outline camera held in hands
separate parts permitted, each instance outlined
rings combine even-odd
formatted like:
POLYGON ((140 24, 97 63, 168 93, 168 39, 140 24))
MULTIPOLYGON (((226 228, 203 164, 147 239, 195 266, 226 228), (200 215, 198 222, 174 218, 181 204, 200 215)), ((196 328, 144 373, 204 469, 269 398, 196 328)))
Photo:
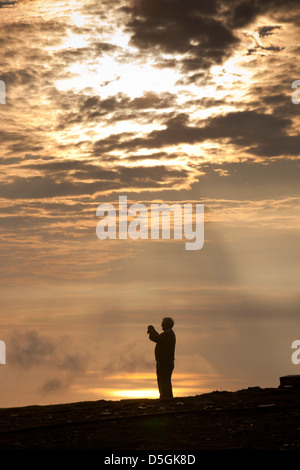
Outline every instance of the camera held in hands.
POLYGON ((148 335, 154 328, 153 325, 148 325, 147 332, 148 335))

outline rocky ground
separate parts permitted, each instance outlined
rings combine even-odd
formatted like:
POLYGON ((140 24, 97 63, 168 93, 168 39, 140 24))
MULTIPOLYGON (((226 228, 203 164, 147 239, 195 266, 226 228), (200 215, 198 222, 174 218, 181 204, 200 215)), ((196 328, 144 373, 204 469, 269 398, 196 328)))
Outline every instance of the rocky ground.
POLYGON ((288 388, 272 388, 263 389, 256 387, 233 392, 219 391, 191 397, 176 398, 166 402, 149 399, 110 401, 105 400, 56 405, 0 409, 0 450, 103 450, 107 451, 148 450, 188 451, 241 449, 252 450, 300 450, 300 390, 288 388))

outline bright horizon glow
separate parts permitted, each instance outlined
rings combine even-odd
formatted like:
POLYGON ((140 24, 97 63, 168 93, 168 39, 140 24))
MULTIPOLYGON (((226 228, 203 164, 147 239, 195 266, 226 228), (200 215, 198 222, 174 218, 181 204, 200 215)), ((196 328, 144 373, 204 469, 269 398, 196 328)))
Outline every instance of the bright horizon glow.
MULTIPOLYGON (((145 388, 135 389, 112 389, 94 388, 90 388, 86 390, 85 389, 85 393, 90 393, 98 395, 102 399, 110 400, 133 399, 141 398, 148 399, 159 399, 159 393, 157 388, 151 388, 143 389, 145 388)), ((197 390, 193 389, 184 388, 173 386, 173 392, 174 398, 179 398, 185 396, 192 396, 207 392, 211 390, 197 388, 197 390)))
POLYGON ((119 399, 126 398, 146 398, 155 399, 159 398, 158 390, 154 389, 139 389, 137 390, 120 390, 112 391, 111 394, 114 398, 115 397, 119 399))
MULTIPOLYGON (((76 392, 87 394, 97 395, 99 399, 113 400, 146 398, 147 399, 159 399, 159 394, 156 382, 156 374, 153 372, 136 372, 128 373, 124 372, 110 375, 105 378, 105 382, 109 382, 109 386, 99 387, 93 387, 85 389, 78 387, 76 392), (115 382, 114 387, 110 386, 115 382)), ((220 377, 215 374, 183 373, 179 372, 175 374, 172 380, 174 398, 199 395, 203 393, 207 393, 219 388, 213 386, 213 381, 218 385, 220 377)), ((92 374, 96 371, 89 371, 92 374)))
MULTIPOLYGON (((159 399, 159 394, 157 389, 132 389, 134 390, 126 389, 125 390, 119 389, 121 390, 110 391, 110 395, 118 399, 122 399, 126 398, 131 399, 137 398, 154 399, 159 399)), ((177 398, 198 395, 202 393, 205 393, 212 390, 201 389, 197 388, 197 390, 193 389, 182 388, 173 386, 173 394, 174 398, 177 398)))

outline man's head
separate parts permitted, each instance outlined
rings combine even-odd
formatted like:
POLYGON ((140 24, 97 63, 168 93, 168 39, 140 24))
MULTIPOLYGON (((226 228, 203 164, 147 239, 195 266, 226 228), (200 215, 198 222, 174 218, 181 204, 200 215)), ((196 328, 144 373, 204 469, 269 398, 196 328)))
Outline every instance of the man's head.
POLYGON ((165 331, 169 329, 173 328, 174 324, 174 323, 173 319, 169 317, 165 317, 165 319, 164 317, 161 324, 163 331, 165 331))

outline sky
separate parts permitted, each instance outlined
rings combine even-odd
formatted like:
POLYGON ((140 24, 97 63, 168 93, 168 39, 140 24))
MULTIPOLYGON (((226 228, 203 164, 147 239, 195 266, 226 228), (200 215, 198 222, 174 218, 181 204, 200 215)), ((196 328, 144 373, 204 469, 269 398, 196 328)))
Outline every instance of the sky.
POLYGON ((292 341, 300 339, 299 322, 300 135, 300 106, 293 99, 293 81, 299 80, 300 2, 289 0, 109 0, 21 0, 9 6, 0 0, 0 37, 2 91, 0 109, 0 238, 1 242, 0 285, 0 338, 6 344, 6 364, 0 364, 0 407, 5 407, 140 397, 158 398, 155 373, 154 344, 147 337, 147 325, 153 324, 159 332, 163 316, 172 316, 177 339, 173 385, 175 397, 195 395, 216 390, 237 390, 253 386, 278 387, 280 376, 299 373, 299 365, 292 363, 292 341), (201 250, 186 250, 183 240, 130 239, 100 240, 96 234, 98 205, 108 203, 116 207, 120 196, 127 196, 128 204, 140 203, 148 207, 153 203, 204 204, 204 244, 201 250))

